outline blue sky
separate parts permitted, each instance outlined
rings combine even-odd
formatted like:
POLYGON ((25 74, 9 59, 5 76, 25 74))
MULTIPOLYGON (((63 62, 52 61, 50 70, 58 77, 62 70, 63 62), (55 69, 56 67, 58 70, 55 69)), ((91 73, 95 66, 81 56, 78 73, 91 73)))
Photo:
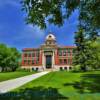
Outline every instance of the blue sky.
POLYGON ((66 21, 62 27, 58 27, 53 25, 48 24, 48 26, 46 30, 40 30, 39 27, 35 26, 34 28, 32 25, 26 25, 24 20, 25 18, 25 13, 21 11, 21 7, 20 0, 0 0, 0 43, 4 43, 11 47, 15 47, 19 50, 22 50, 24 48, 28 48, 39 47, 42 43, 43 45, 46 36, 50 31, 56 36, 57 42, 60 45, 74 45, 74 32, 77 31, 78 17, 78 12, 77 9, 67 21, 66 19, 66 21))

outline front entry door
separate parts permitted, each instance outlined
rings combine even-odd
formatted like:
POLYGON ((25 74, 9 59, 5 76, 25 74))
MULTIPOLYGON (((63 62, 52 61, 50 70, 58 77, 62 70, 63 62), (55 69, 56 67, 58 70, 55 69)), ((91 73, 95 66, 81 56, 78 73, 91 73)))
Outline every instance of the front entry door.
POLYGON ((52 66, 52 56, 50 55, 46 55, 46 68, 51 68, 52 66))

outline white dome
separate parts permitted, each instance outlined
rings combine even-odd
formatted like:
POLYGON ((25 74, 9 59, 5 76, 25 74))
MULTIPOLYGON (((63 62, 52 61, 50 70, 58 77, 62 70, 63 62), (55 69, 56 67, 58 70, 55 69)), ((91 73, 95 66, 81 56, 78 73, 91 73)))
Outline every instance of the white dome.
POLYGON ((46 40, 56 40, 56 38, 53 34, 49 34, 46 36, 46 40))

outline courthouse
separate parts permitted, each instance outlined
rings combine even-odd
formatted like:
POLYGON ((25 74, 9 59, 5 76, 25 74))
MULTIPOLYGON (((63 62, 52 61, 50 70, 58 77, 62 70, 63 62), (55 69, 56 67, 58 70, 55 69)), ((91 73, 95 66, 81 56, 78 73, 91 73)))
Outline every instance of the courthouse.
MULTIPOLYGON (((22 51, 22 65, 21 67, 25 69, 29 69, 41 71, 48 70, 70 70, 72 69, 72 65, 74 52, 75 46, 60 46, 57 44, 56 37, 52 34, 51 33, 47 35, 45 39, 44 44, 40 45, 40 47, 38 48, 24 48, 22 51)), ((64 41, 67 42, 67 41, 68 40, 64 41)))

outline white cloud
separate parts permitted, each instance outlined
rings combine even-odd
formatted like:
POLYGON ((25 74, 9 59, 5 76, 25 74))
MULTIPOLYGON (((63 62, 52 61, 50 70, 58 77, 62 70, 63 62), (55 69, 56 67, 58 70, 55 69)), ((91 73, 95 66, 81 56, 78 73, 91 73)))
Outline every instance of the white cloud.
POLYGON ((44 37, 45 33, 44 30, 40 30, 40 28, 36 26, 33 27, 32 25, 27 25, 24 31, 29 34, 31 37, 31 35, 35 38, 39 39, 44 37), (29 32, 30 33, 28 33, 28 32, 29 32))
POLYGON ((43 39, 45 35, 45 34, 44 30, 40 30, 39 27, 35 26, 34 27, 31 25, 25 25, 23 29, 21 29, 16 38, 16 40, 20 40, 18 39, 22 40, 20 39, 24 40, 22 39, 27 40, 31 40, 36 39, 34 40, 43 39))

